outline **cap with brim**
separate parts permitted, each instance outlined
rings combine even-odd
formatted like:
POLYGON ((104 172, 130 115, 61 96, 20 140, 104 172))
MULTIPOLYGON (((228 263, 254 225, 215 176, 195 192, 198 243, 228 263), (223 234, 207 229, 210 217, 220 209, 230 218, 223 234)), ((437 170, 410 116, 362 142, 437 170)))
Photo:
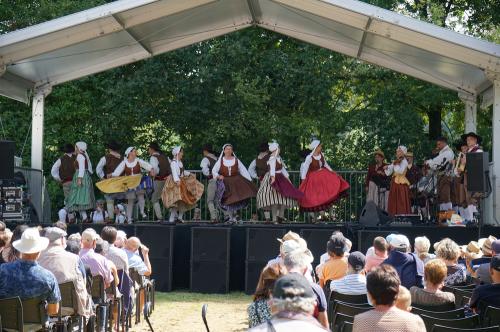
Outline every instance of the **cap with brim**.
POLYGON ((216 152, 214 152, 212 144, 205 144, 204 146, 203 144, 202 151, 207 151, 212 154, 216 152))
POLYGON ((48 238, 50 242, 53 242, 65 236, 67 236, 67 233, 63 230, 57 227, 48 227, 44 229, 44 237, 48 238))
POLYGON ((380 156, 385 159, 385 155, 383 151, 379 149, 377 149, 374 153, 375 157, 376 155, 380 156))
POLYGON ((409 241, 407 237, 401 234, 398 234, 391 238, 391 240, 389 243, 392 247, 397 248, 403 249, 404 248, 408 248, 409 246, 409 241))
POLYGON ((463 134, 461 137, 461 139, 465 142, 468 137, 472 137, 476 138, 478 144, 481 144, 482 140, 482 137, 473 132, 468 132, 470 133, 463 134))
POLYGON ((300 235, 294 232, 290 231, 289 230, 281 239, 277 238, 277 242, 278 241, 281 243, 283 243, 288 240, 293 240, 298 241, 300 239, 300 235))
POLYGON ((495 270, 499 272, 500 272, 500 254, 496 254, 498 255, 493 256, 490 262, 490 268, 495 270))
POLYGON ((49 239, 45 237, 41 237, 38 228, 34 227, 33 228, 29 228, 24 231, 20 239, 16 241, 12 244, 15 249, 21 253, 26 254, 31 254, 38 253, 46 249, 49 243, 49 239))
POLYGON ((115 140, 111 140, 106 144, 106 148, 107 148, 114 151, 119 151, 121 147, 120 144, 118 144, 115 140))
POLYGON ((296 299, 298 300, 302 298, 305 299, 311 299, 315 298, 315 296, 311 286, 307 280, 303 275, 296 273, 290 273, 278 279, 275 283, 273 291, 273 298, 278 299, 296 299))

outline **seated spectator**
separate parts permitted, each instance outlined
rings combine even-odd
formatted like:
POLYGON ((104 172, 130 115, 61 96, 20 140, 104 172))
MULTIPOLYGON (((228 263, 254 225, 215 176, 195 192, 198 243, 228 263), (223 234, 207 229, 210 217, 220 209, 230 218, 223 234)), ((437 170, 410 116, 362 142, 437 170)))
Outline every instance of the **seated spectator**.
POLYGON ((409 252, 410 250, 410 244, 408 238, 405 236, 400 234, 396 234, 391 236, 389 244, 391 249, 388 258, 382 263, 393 266, 398 274, 401 284, 408 289, 414 286, 423 287, 423 265, 421 260, 417 258, 415 254, 409 252))
POLYGON ((316 298, 309 283, 305 277, 298 273, 291 273, 278 279, 275 284, 271 302, 272 312, 275 314, 271 320, 256 327, 249 329, 248 332, 287 331, 294 331, 323 332, 328 330, 321 325, 312 315, 316 304, 316 298))
MULTIPOLYGON (((66 241, 66 232, 59 228, 55 227, 49 227, 45 229, 44 236, 49 239, 49 245, 40 255, 38 262, 41 266, 53 273, 59 284, 70 281, 74 284, 78 305, 78 314, 87 318, 92 315, 92 300, 87 292, 85 274, 85 268, 78 255, 65 251, 66 241)), ((73 314, 73 312, 63 313, 63 315, 68 314, 73 314)))
POLYGON ((366 260, 365 271, 369 272, 375 267, 381 264, 387 257, 387 253, 388 245, 386 241, 383 237, 376 237, 373 241, 373 245, 367 252, 366 256, 366 260))
POLYGON ((400 282, 397 271, 391 266, 386 264, 382 264, 371 271, 367 276, 367 288, 369 301, 374 307, 374 309, 355 316, 353 326, 353 332, 390 332, 394 331, 403 332, 427 332, 423 320, 418 316, 402 310, 398 309, 395 305, 396 300, 399 292, 400 282))
MULTIPOLYGON (((289 274, 297 273, 302 275, 306 274, 308 270, 307 266, 313 261, 313 257, 309 250, 305 247, 292 240, 293 241, 286 241, 284 244, 286 254, 284 258, 284 264, 289 274)), ((325 328, 329 328, 327 310, 327 301, 323 289, 317 284, 308 280, 316 298, 316 306, 313 315, 325 328)))
MULTIPOLYGON (((478 279, 481 284, 491 284, 492 280, 491 281, 490 268, 490 262, 486 262, 484 263, 479 265, 475 272, 474 276, 478 279)), ((500 254, 500 240, 496 240, 491 243, 490 250, 493 256, 500 254)))
POLYGON ((425 288, 423 289, 414 286, 410 290, 413 305, 436 306, 455 302, 455 297, 453 293, 440 291, 444 284, 444 282, 447 275, 447 266, 441 259, 434 259, 427 262, 424 267, 424 278, 425 288))
POLYGON ((104 223, 107 219, 108 221, 109 217, 108 213, 104 207, 104 201, 102 200, 97 200, 96 203, 96 209, 91 213, 91 217, 92 223, 104 223))
MULTIPOLYGON (((320 265, 318 265, 316 269, 321 266, 327 261, 330 259, 328 252, 324 252, 320 257, 320 265)), ((345 256, 347 257, 352 248, 352 243, 349 239, 344 237, 345 239, 346 245, 346 249, 345 256)), ((343 233, 339 231, 334 231, 332 235, 333 236, 337 234, 339 234, 343 236, 343 233)))
POLYGON ((26 225, 19 225, 13 230, 11 238, 9 243, 2 251, 2 255, 1 260, 5 263, 13 262, 14 261, 20 258, 20 254, 13 245, 13 241, 14 242, 21 239, 23 232, 29 227, 26 225))
POLYGON ((127 239, 127 235, 123 230, 119 230, 118 229, 115 244, 114 242, 115 247, 122 249, 126 246, 125 245, 127 239))
POLYGON ((489 306, 500 307, 500 254, 497 254, 491 259, 490 264, 490 274, 492 283, 487 285, 481 285, 476 287, 473 291, 470 301, 470 306, 476 313, 480 313, 483 305, 489 306))
POLYGON ((127 223, 127 219, 125 207, 121 204, 117 204, 115 207, 114 211, 115 215, 115 223, 118 224, 123 224, 127 223))
POLYGON ((445 280, 445 285, 448 286, 463 285, 466 281, 466 267, 458 263, 458 260, 461 254, 461 250, 457 243, 447 237, 438 243, 436 247, 436 257, 441 260, 446 264, 447 268, 447 276, 445 280))
POLYGON ((344 236, 340 234, 334 234, 330 239, 327 244, 327 249, 330 259, 326 261, 319 271, 319 278, 320 286, 323 288, 327 280, 336 280, 344 277, 347 271, 347 259, 345 256, 347 249, 346 241, 344 236))
POLYGON ((20 254, 20 258, 10 263, 0 265, 0 298, 6 298, 18 296, 22 299, 26 299, 40 297, 48 303, 46 312, 50 315, 57 315, 61 298, 59 287, 56 279, 53 273, 44 268, 37 263, 40 253, 48 246, 49 240, 40 236, 38 229, 34 227, 25 229, 20 239, 13 242, 12 245, 20 254))
POLYGON ((103 277, 106 288, 110 285, 113 280, 113 276, 111 266, 108 260, 104 256, 97 254, 94 250, 96 246, 96 241, 98 238, 98 236, 94 229, 88 228, 84 230, 81 236, 81 244, 82 248, 79 254, 82 261, 85 267, 89 268, 92 276, 96 276, 99 275, 103 277))
POLYGON ((63 222, 58 221, 54 223, 53 226, 61 229, 65 232, 67 232, 67 224, 63 222))
POLYGON ((117 248, 114 244, 117 238, 117 233, 118 233, 116 228, 111 226, 105 226, 101 232, 101 238, 109 243, 109 247, 105 257, 113 262, 118 270, 122 270, 128 274, 129 268, 128 263, 128 259, 127 255, 124 250, 117 248))
POLYGON ((137 270, 140 275, 150 276, 152 272, 151 264, 149 258, 149 248, 142 244, 137 237, 131 237, 126 241, 125 246, 125 251, 127 255, 128 259, 129 268, 133 268, 137 270), (139 248, 144 258, 144 262, 139 255, 139 248))
POLYGON ((366 277, 364 273, 365 265, 366 260, 364 255, 360 251, 355 251, 350 254, 347 259, 348 264, 348 268, 347 273, 343 278, 332 281, 330 285, 331 291, 335 291, 342 294, 356 295, 367 294, 366 285, 366 277))
POLYGON ((266 266, 261 273, 259 279, 253 298, 253 302, 249 305, 247 310, 249 322, 249 327, 251 328, 266 322, 271 319, 271 310, 269 302, 272 294, 272 290, 277 279, 286 274, 286 270, 279 264, 275 264, 270 266, 266 266))
POLYGON ((69 221, 68 218, 68 214, 66 209, 65 208, 61 208, 58 212, 58 222, 67 223, 69 221))
POLYGON ((5 230, 0 233, 0 265, 6 262, 3 257, 3 251, 10 246, 10 244, 12 236, 12 231, 11 233, 10 229, 6 228, 5 230))
POLYGON ((411 306, 412 300, 411 294, 409 290, 405 287, 400 285, 399 290, 398 296, 397 297, 395 306, 399 309, 404 311, 411 312, 412 308, 411 306))
MULTIPOLYGON (((109 244, 101 238, 99 236, 97 240, 96 239, 95 253, 99 254, 105 257, 106 257, 109 248, 109 244)), ((119 286, 119 281, 118 272, 115 264, 110 260, 106 258, 107 261, 112 273, 115 285, 115 286, 119 286)))
POLYGON ((416 237, 415 239, 414 246, 414 251, 418 258, 422 261, 424 265, 430 260, 435 258, 436 257, 434 254, 430 254, 429 252, 430 248, 430 242, 428 238, 424 236, 420 237, 416 237))

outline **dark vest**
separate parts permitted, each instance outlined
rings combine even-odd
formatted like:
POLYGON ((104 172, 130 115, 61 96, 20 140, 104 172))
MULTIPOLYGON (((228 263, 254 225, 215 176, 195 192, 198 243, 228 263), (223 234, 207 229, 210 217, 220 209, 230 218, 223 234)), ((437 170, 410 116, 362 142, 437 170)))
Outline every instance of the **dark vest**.
POLYGON ((141 167, 139 162, 137 162, 137 164, 132 168, 127 167, 125 164, 124 175, 128 176, 132 175, 136 175, 141 174, 141 167))
POLYGON ((208 179, 212 179, 213 178, 212 174, 212 170, 217 161, 217 158, 215 158, 215 159, 210 156, 206 156, 209 162, 209 174, 208 179))
POLYGON ((256 172, 259 178, 261 178, 266 174, 269 169, 269 167, 267 163, 269 160, 270 156, 269 152, 263 159, 256 158, 256 172))
POLYGON ((229 168, 224 165, 223 160, 222 158, 221 160, 221 165, 220 169, 219 174, 223 175, 224 177, 235 176, 239 174, 238 163, 239 162, 237 158, 235 158, 235 162, 234 166, 231 167, 231 175, 229 175, 229 168))
POLYGON ((323 155, 321 155, 321 157, 319 161, 317 160, 312 156, 311 155, 312 161, 308 169, 308 173, 310 172, 319 170, 325 166, 325 160, 323 155), (321 165, 320 163, 321 161, 321 165))
POLYGON ((72 181, 73 176, 75 172, 74 164, 76 160, 76 155, 72 155, 71 157, 66 154, 65 154, 60 158, 61 162, 61 165, 59 169, 59 175, 63 183, 72 181))
POLYGON ((113 155, 108 153, 108 154, 105 155, 105 161, 106 163, 103 169, 106 177, 108 174, 112 174, 118 166, 122 161, 122 159, 113 155))
POLYGON ((171 168, 170 163, 167 157, 163 154, 158 154, 154 156, 158 159, 159 169, 159 173, 155 177, 156 180, 165 180, 171 173, 171 168))

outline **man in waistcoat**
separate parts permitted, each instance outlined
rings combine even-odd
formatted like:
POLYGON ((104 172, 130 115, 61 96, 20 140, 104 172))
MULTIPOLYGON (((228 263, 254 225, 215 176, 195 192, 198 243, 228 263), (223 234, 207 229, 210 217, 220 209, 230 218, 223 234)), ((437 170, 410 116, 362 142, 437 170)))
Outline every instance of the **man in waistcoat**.
POLYGON ((218 159, 214 152, 211 144, 205 144, 202 148, 202 153, 204 157, 201 162, 200 167, 202 168, 202 172, 204 176, 208 181, 207 190, 207 204, 209 209, 210 215, 210 222, 215 224, 218 220, 218 212, 215 206, 215 196, 217 188, 216 183, 217 179, 213 178, 212 171, 213 168, 218 159))
POLYGON ((157 220, 163 221, 163 216, 161 207, 160 202, 161 196, 167 177, 171 174, 170 159, 162 153, 158 143, 153 142, 148 145, 148 152, 150 156, 150 163, 153 168, 154 174, 154 190, 151 197, 151 201, 157 220))
MULTIPOLYGON (((271 155, 269 151, 269 145, 267 140, 261 143, 259 147, 259 153, 255 159, 251 163, 248 169, 249 173, 252 178, 257 180, 261 182, 268 170, 268 166, 267 163, 271 155)), ((264 213, 265 222, 271 222, 270 211, 265 210, 264 213)))
MULTIPOLYGON (((112 177, 110 176, 121 162, 123 158, 119 152, 120 148, 120 144, 113 140, 110 140, 106 145, 107 151, 105 155, 101 158, 96 168, 96 172, 100 179, 104 180, 112 177)), ((114 201, 122 197, 123 199, 123 193, 116 193, 114 194, 104 194, 106 202, 106 206, 109 220, 114 220, 114 201)))
MULTIPOLYGON (((66 143, 60 151, 64 153, 53 165, 51 171, 51 176, 58 182, 62 185, 63 192, 64 196, 64 205, 66 206, 67 201, 70 191, 72 181, 75 170, 75 166, 74 166, 76 159, 74 144, 66 143)), ((71 222, 74 218, 73 214, 69 214, 68 218, 71 222)), ((68 210, 65 208, 66 212, 68 210)))

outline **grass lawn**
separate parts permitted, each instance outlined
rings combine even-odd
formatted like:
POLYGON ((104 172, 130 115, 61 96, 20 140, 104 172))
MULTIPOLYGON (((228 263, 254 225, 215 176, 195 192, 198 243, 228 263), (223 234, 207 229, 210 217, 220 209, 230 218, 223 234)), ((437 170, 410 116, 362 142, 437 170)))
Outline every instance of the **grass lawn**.
MULTIPOLYGON (((214 332, 229 331, 246 331, 248 327, 246 308, 251 301, 251 297, 241 293, 233 293, 221 295, 192 293, 188 292, 179 292, 161 293, 157 292, 155 309, 151 318, 151 322, 155 332, 167 332, 184 331, 203 332, 205 329, 201 316, 201 309, 203 304, 208 304, 208 311, 207 318, 210 330, 214 332)), ((140 324, 132 327, 131 331, 137 331, 144 332, 149 331, 146 321, 142 320, 140 324)))

